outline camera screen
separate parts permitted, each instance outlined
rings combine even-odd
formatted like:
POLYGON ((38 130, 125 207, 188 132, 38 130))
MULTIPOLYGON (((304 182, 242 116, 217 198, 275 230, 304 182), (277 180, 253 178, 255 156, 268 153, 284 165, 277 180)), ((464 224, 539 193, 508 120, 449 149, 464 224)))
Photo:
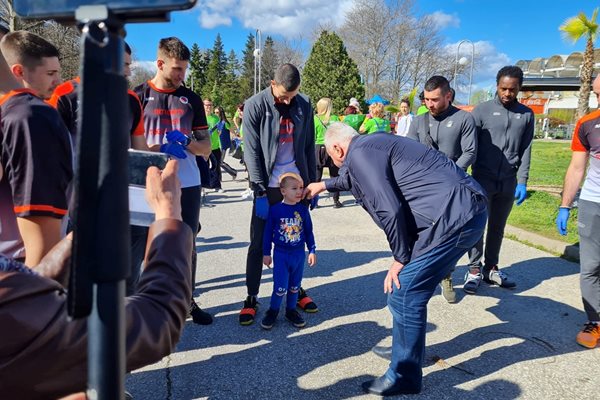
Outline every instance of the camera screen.
POLYGON ((151 11, 164 11, 188 9, 194 5, 197 0, 51 0, 14 0, 13 6, 17 14, 23 17, 36 18, 50 18, 67 17, 73 15, 78 7, 85 5, 107 5, 113 12, 120 13, 129 13, 133 14, 151 11))

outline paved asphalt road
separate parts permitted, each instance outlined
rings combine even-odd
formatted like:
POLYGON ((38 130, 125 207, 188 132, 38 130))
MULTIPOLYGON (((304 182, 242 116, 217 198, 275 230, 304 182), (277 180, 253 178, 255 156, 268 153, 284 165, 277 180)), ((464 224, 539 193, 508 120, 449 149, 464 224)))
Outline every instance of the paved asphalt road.
MULTIPOLYGON (((381 285, 391 259, 384 235, 361 208, 355 205, 351 196, 342 196, 345 208, 332 209, 332 200, 325 198, 312 214, 317 244, 317 267, 306 267, 303 285, 319 306, 320 312, 306 316, 307 327, 299 331, 281 318, 271 331, 264 331, 257 322, 247 328, 238 325, 238 314, 245 296, 245 257, 248 244, 251 202, 239 198, 248 181, 231 181, 226 176, 223 194, 209 193, 209 206, 201 210, 202 231, 196 241, 199 254, 196 295, 202 307, 216 317, 212 326, 196 326, 189 320, 175 352, 161 362, 135 372, 128 377, 127 387, 136 400, 195 399, 361 399, 378 398, 361 392, 360 383, 382 374, 387 370, 387 362, 370 353, 372 345, 391 343, 391 320, 381 285)), ((519 285, 512 291, 483 284, 476 296, 465 295, 461 289, 467 259, 461 259, 454 275, 459 302, 448 305, 437 292, 429 304, 427 347, 422 394, 412 398, 431 399, 598 399, 600 391, 600 349, 588 350, 576 345, 574 338, 585 318, 579 296, 578 265, 510 240, 505 240, 501 257, 502 266, 519 285)), ((259 319, 268 306, 272 283, 271 272, 265 268, 261 285, 259 319)))

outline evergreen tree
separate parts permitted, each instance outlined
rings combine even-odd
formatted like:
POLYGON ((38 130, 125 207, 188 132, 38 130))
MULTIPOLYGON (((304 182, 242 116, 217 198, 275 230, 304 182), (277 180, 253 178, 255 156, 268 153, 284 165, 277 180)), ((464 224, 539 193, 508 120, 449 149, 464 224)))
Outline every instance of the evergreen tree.
POLYGON ((201 94, 202 89, 206 83, 206 72, 210 56, 209 55, 208 51, 202 51, 196 43, 194 43, 190 50, 189 74, 186 82, 186 86, 193 89, 196 93, 201 94))
POLYGON ((230 120, 238 104, 243 101, 239 89, 239 82, 238 75, 240 67, 235 51, 231 50, 228 56, 224 76, 224 81, 222 85, 222 103, 220 104, 225 110, 230 120))
POLYGON ((249 33, 244 49, 242 53, 241 72, 239 79, 239 94, 243 102, 254 94, 254 60, 255 38, 253 34, 249 33))
POLYGON ((215 104, 219 104, 222 100, 222 96, 220 92, 220 87, 223 82, 225 69, 227 61, 220 35, 218 33, 214 42, 212 50, 210 52, 210 58, 206 70, 205 83, 202 90, 202 98, 210 98, 215 104))
POLYGON ((267 36, 265 42, 262 52, 261 84, 259 89, 261 90, 269 86, 271 81, 274 77, 275 72, 279 64, 278 56, 275 48, 275 44, 271 36, 267 36))
POLYGON ((334 112, 339 114, 343 111, 350 98, 354 97, 358 99, 364 98, 365 90, 361 81, 357 65, 348 55, 345 45, 337 34, 323 31, 312 47, 311 52, 302 72, 302 92, 309 95, 314 107, 320 98, 327 97, 332 99, 334 112))

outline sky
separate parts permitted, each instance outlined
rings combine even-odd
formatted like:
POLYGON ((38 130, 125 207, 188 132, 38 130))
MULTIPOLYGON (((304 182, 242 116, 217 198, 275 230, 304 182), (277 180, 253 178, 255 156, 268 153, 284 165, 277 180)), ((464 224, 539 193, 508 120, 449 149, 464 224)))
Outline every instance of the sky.
MULTIPOLYGON (((600 6, 599 0, 415 0, 418 15, 434 15, 446 46, 454 53, 458 43, 462 40, 469 40, 474 43, 479 58, 473 78, 473 89, 493 87, 496 71, 504 65, 513 64, 522 59, 531 59, 584 50, 585 43, 583 39, 574 44, 563 39, 558 28, 567 18, 583 12, 590 18, 594 9, 600 6)), ((202 48, 211 48, 217 34, 221 35, 226 51, 235 50, 240 58, 248 34, 260 28, 264 39, 265 35, 293 40, 301 36, 308 39, 318 23, 338 25, 342 23, 345 15, 352 7, 355 0, 197 0, 197 4, 191 10, 174 12, 169 23, 131 24, 127 26, 127 40, 134 50, 134 57, 141 61, 154 60, 159 39, 168 36, 177 36, 190 46, 195 42, 202 48)), ((460 56, 470 57, 471 46, 463 44, 460 49, 460 56)))

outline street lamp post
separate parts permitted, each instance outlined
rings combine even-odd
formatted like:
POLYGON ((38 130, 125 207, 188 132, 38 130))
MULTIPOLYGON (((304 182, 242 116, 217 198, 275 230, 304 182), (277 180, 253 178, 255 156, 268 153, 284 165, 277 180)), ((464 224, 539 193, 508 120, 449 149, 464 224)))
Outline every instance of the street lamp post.
POLYGON ((255 44, 255 49, 253 53, 254 57, 254 94, 262 90, 261 85, 262 75, 261 77, 262 63, 262 59, 261 48, 262 44, 261 31, 256 29, 255 44))
MULTIPOLYGON (((473 74, 474 60, 475 47, 473 43, 469 40, 461 40, 457 47, 455 58, 455 66, 453 82, 457 82, 456 81, 458 70, 458 65, 465 65, 469 60, 465 57, 459 58, 460 48, 462 44, 467 43, 471 45, 471 60, 469 80, 468 93, 467 103, 470 103, 472 83, 473 74)), ((456 86, 455 90, 458 88, 456 86)))

